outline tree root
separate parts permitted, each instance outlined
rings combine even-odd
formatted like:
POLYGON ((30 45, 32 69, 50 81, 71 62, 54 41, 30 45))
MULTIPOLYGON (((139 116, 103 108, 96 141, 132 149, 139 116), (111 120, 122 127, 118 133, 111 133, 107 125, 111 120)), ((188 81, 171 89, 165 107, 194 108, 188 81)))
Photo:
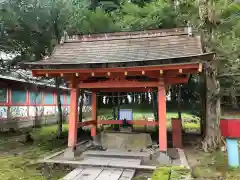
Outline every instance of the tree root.
POLYGON ((222 144, 222 140, 220 135, 217 133, 211 133, 211 135, 206 136, 204 140, 201 142, 202 148, 204 151, 205 152, 213 151, 214 150, 220 148, 221 144, 222 144))

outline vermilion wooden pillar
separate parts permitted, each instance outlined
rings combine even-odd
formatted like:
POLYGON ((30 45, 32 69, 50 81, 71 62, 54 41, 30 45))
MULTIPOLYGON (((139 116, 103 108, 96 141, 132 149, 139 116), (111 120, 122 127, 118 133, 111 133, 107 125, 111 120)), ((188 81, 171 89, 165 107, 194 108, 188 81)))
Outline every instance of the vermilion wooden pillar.
MULTIPOLYGON (((97 120, 97 96, 95 91, 92 91, 92 120, 97 120)), ((92 137, 96 136, 97 123, 96 125, 95 123, 91 129, 91 135, 92 137)))
POLYGON ((70 98, 70 106, 69 123, 69 130, 68 141, 68 145, 70 148, 74 150, 77 142, 77 131, 78 113, 78 100, 79 90, 78 86, 76 82, 76 79, 73 79, 71 83, 70 98))
POLYGON ((167 129, 166 112, 166 96, 165 87, 163 86, 159 86, 158 89, 158 106, 159 128, 159 147, 161 152, 166 152, 167 150, 167 129))

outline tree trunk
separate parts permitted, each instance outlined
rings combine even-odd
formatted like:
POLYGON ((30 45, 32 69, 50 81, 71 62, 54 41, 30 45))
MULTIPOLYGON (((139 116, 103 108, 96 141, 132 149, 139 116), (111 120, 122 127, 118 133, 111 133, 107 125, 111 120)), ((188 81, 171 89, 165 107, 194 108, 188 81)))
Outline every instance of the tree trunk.
MULTIPOLYGON (((118 116, 119 100, 119 93, 117 98, 116 95, 118 93, 113 93, 113 118, 114 120, 118 120, 119 117, 118 116)), ((116 132, 117 131, 119 130, 119 125, 115 124, 114 123, 113 128, 116 132)))
POLYGON ((220 117, 221 113, 220 104, 220 85, 218 81, 216 79, 215 71, 209 67, 207 70, 206 76, 207 92, 207 96, 206 100, 207 100, 206 104, 207 108, 206 125, 206 135, 203 141, 202 142, 202 147, 204 151, 213 150, 219 147, 221 143, 220 124, 220 117))
MULTIPOLYGON (((80 94, 79 107, 79 114, 78 112, 79 116, 79 122, 82 122, 83 118, 83 110, 82 112, 83 108, 84 92, 83 90, 80 90, 80 94)), ((79 131, 83 130, 82 129, 82 127, 79 127, 79 131)))
POLYGON ((120 93, 118 93, 117 98, 117 117, 119 121, 120 119, 119 114, 121 102, 120 93))
POLYGON ((157 93, 155 88, 153 93, 152 91, 152 99, 154 114, 155 120, 158 121, 158 108, 157 93))
MULTIPOLYGON (((154 112, 154 118, 157 123, 158 121, 158 107, 157 94, 156 89, 153 89, 152 93, 151 91, 152 100, 153 112, 154 110, 153 114, 154 112)), ((158 127, 156 124, 155 129, 155 131, 158 132, 158 127)))
POLYGON ((178 103, 178 118, 181 122, 182 119, 181 108, 181 85, 178 85, 178 101, 177 99, 178 103))
POLYGON ((236 96, 235 91, 231 86, 230 92, 231 102, 232 108, 236 110, 237 109, 238 109, 237 99, 236 96))
POLYGON ((200 117, 201 121, 200 119, 200 126, 201 134, 203 138, 206 136, 206 127, 207 107, 206 108, 207 99, 206 101, 207 95, 207 89, 206 78, 206 74, 205 70, 202 74, 201 72, 200 79, 200 89, 201 87, 200 94, 201 108, 200 117))
POLYGON ((57 78, 55 78, 55 84, 57 92, 57 100, 58 116, 58 127, 57 134, 58 138, 60 138, 62 134, 62 128, 63 118, 61 105, 61 101, 60 97, 61 93, 60 86, 60 80, 57 76, 57 78))
POLYGON ((116 109, 116 104, 117 98, 115 97, 116 93, 112 93, 113 98, 112 99, 112 112, 113 120, 117 120, 116 109))
POLYGON ((181 85, 178 85, 178 95, 177 99, 178 105, 178 119, 181 123, 181 128, 183 132, 184 129, 182 125, 183 124, 182 119, 181 104, 181 99, 182 99, 181 95, 182 97, 181 92, 181 85))

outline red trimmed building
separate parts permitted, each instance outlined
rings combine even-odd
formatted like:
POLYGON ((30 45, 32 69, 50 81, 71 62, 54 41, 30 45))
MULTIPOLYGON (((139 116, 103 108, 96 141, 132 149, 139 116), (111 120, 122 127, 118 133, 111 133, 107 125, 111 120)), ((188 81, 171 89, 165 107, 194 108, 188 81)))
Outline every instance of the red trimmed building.
MULTIPOLYGON (((25 80, 7 76, 0 75, 0 130, 7 130, 10 128, 14 128, 14 129, 30 127, 35 125, 44 124, 52 124, 57 122, 56 113, 57 115, 57 104, 56 89, 54 86, 48 85, 45 83, 29 82, 25 80)), ((66 120, 69 112, 70 99, 69 90, 70 89, 62 87, 61 90, 62 94, 61 99, 63 113, 66 120)))

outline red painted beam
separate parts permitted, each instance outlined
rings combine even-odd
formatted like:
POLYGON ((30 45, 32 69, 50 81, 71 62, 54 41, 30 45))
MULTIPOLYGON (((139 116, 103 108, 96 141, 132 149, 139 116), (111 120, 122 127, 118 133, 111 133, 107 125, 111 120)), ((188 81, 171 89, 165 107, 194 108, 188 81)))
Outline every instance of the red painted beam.
MULTIPOLYGON (((128 123, 134 125, 140 125, 144 126, 145 125, 151 126, 155 126, 159 123, 154 121, 138 120, 127 120, 128 123)), ((98 124, 114 125, 118 124, 120 125, 124 122, 121 120, 98 120, 98 124)))
POLYGON ((70 74, 77 73, 104 73, 111 72, 109 73, 118 72, 123 72, 138 71, 142 72, 143 71, 150 71, 169 70, 188 69, 198 69, 200 63, 183 63, 181 64, 171 64, 167 65, 151 66, 147 66, 129 67, 111 68, 99 68, 93 69, 95 68, 75 69, 33 69, 32 72, 34 76, 39 75, 51 74, 55 74, 70 73, 70 74))
POLYGON ((141 82, 137 81, 119 80, 109 80, 107 81, 100 82, 88 83, 80 83, 80 88, 86 89, 90 89, 113 88, 135 88, 150 87, 154 87, 161 86, 163 83, 164 82, 154 81, 141 82))
POLYGON ((110 89, 108 88, 106 89, 98 89, 97 92, 151 92, 152 90, 152 88, 110 88, 110 89))
MULTIPOLYGON (((127 72, 127 76, 144 76, 151 78, 159 79, 161 77, 172 77, 176 76, 180 74, 178 70, 168 70, 164 71, 164 74, 160 75, 160 72, 155 70, 156 71, 146 71, 144 75, 142 73, 142 71, 138 71, 134 72, 133 71, 127 72)), ((124 72, 118 72, 110 73, 110 76, 106 71, 105 73, 99 72, 101 73, 96 72, 98 73, 94 73, 94 77, 103 77, 111 79, 118 78, 124 79, 126 76, 124 72)), ((79 81, 85 81, 93 77, 91 74, 92 73, 79 73, 77 79, 79 81)), ((194 68, 195 69, 183 69, 181 74, 191 74, 198 73, 198 69, 194 68)), ((63 74, 63 77, 68 81, 72 79, 73 74, 63 74)), ((55 74, 51 75, 50 73, 49 77, 54 77, 59 76, 59 74, 55 74)))
POLYGON ((165 83, 166 85, 179 84, 183 84, 188 83, 189 77, 168 77, 170 78, 165 78, 165 83))
POLYGON ((77 125, 78 129, 80 127, 92 125, 96 125, 97 121, 95 120, 90 120, 92 121, 78 122, 77 125))
MULTIPOLYGON (((79 84, 80 88, 85 89, 99 89, 103 88, 104 89, 109 89, 106 91, 111 92, 134 92, 136 91, 131 91, 141 87, 137 92, 141 91, 145 92, 149 92, 146 90, 144 90, 145 87, 149 89, 149 88, 154 87, 162 86, 163 84, 163 82, 157 81, 151 81, 141 82, 137 81, 119 80, 106 80, 108 81, 99 82, 85 83, 83 82, 79 84), (114 88, 119 88, 122 90, 119 90, 113 91, 114 88), (130 91, 126 90, 128 89, 130 89, 130 91), (124 89, 125 87, 126 89, 125 91, 124 89)), ((170 77, 172 78, 167 78, 165 79, 166 83, 166 85, 176 84, 183 83, 187 83, 188 81, 188 77, 170 77)))
MULTIPOLYGON (((78 129, 80 127, 92 125, 101 124, 110 125, 114 125, 118 124, 119 125, 123 124, 123 120, 97 120, 99 121, 93 120, 89 120, 91 121, 79 122, 77 124, 78 129)), ((158 122, 153 121, 139 120, 127 120, 128 123, 134 125, 142 125, 142 126, 146 125, 150 126, 154 126, 158 125, 158 122)))

